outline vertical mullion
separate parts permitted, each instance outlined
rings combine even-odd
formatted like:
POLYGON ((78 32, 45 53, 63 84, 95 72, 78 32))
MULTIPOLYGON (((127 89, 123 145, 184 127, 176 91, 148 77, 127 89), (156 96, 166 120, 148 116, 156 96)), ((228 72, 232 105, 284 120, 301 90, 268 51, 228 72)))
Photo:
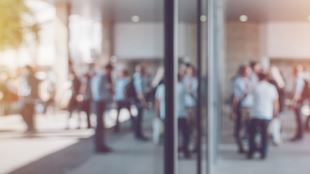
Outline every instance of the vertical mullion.
POLYGON ((197 153, 197 174, 201 174, 202 170, 202 165, 201 167, 202 161, 202 156, 201 151, 202 153, 201 139, 202 134, 201 117, 201 85, 202 81, 201 74, 202 71, 201 70, 202 64, 201 66, 202 52, 202 48, 201 41, 202 37, 201 28, 202 27, 201 18, 200 20, 202 13, 202 2, 201 0, 197 0, 197 14, 196 18, 197 28, 197 39, 196 37, 197 43, 197 76, 198 80, 197 97, 196 119, 197 127, 196 126, 197 134, 197 145, 196 149, 197 153))
POLYGON ((165 116, 166 114, 165 121, 165 127, 164 160, 164 174, 176 174, 177 172, 177 128, 176 123, 177 125, 175 110, 175 89, 176 79, 177 41, 177 12, 178 8, 177 4, 178 0, 164 0, 164 41, 165 39, 164 47, 165 79, 165 101, 166 107, 165 116))

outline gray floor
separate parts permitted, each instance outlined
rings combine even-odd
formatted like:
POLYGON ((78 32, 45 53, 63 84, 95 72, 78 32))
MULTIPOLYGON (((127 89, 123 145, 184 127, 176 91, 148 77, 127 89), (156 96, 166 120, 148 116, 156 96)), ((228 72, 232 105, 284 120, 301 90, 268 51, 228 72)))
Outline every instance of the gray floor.
MULTIPOLYGON (((105 155, 93 153, 93 145, 92 130, 76 129, 68 130, 64 130, 66 117, 64 113, 50 116, 39 116, 37 119, 39 127, 39 132, 35 135, 26 135, 22 133, 24 127, 19 116, 0 117, 0 173, 25 174, 95 174, 158 174, 162 173, 164 164, 163 157, 163 151, 162 146, 155 145, 151 142, 143 142, 135 140, 131 131, 128 123, 123 124, 121 132, 116 134, 110 130, 107 137, 110 146, 114 149, 113 153, 105 155)), ((179 165, 180 174, 195 173, 195 161, 181 159, 179 165)), ((151 119, 146 117, 146 121, 145 130, 150 137, 151 131, 151 119)), ((72 128, 76 127, 76 120, 72 120, 72 128)))
MULTIPOLYGON (((116 134, 109 132, 108 135, 109 145, 115 149, 113 153, 106 155, 94 154, 93 147, 92 130, 64 130, 65 115, 49 116, 50 117, 43 116, 39 117, 40 133, 34 136, 28 136, 21 133, 22 129, 19 116, 3 118, 0 118, 0 173, 29 174, 115 174, 161 174, 163 170, 163 150, 161 146, 154 145, 150 142, 144 142, 136 141, 129 129, 129 125, 123 125, 122 133, 116 134)), ((271 146, 269 155, 266 161, 257 160, 247 161, 244 156, 236 153, 236 147, 232 138, 232 123, 227 119, 223 119, 222 142, 220 146, 221 155, 215 169, 215 174, 305 174, 310 172, 310 138, 308 134, 304 141, 297 143, 286 142, 282 145, 278 147, 271 146)), ((195 161, 181 159, 179 165, 179 174, 195 174, 195 161)), ((284 128, 284 137, 290 137, 294 129, 294 122, 291 113, 287 113, 283 118, 284 128)), ((150 118, 145 128, 150 136, 151 133, 151 122, 150 118)))
POLYGON ((223 125, 225 125, 226 129, 224 129, 222 137, 222 143, 220 148, 221 152, 220 159, 218 163, 215 168, 216 174, 231 174, 229 173, 238 174, 310 174, 310 138, 308 134, 303 141, 294 143, 288 141, 289 138, 292 137, 294 130, 294 124, 295 124, 293 115, 291 112, 287 112, 286 114, 282 116, 283 132, 284 139, 285 143, 277 147, 271 145, 269 149, 269 154, 268 158, 264 161, 257 159, 250 161, 246 160, 245 155, 240 155, 236 153, 236 147, 232 138, 232 123, 225 119, 223 125))

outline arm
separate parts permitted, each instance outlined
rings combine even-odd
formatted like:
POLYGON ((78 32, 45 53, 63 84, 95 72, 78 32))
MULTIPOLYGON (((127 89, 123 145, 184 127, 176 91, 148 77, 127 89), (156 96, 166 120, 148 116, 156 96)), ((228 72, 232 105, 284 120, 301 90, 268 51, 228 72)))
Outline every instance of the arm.
POLYGON ((160 117, 160 102, 157 98, 155 102, 155 107, 156 115, 159 119, 160 117))
POLYGON ((277 99, 273 102, 274 114, 274 118, 277 118, 279 115, 279 100, 277 99))

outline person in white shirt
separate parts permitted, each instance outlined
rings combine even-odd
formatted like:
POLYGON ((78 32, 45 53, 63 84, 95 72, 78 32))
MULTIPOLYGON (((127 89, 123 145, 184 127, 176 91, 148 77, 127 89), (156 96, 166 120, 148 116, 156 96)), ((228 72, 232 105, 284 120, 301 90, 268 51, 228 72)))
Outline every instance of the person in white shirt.
POLYGON ((234 93, 233 104, 232 109, 233 107, 233 113, 232 115, 235 122, 234 136, 238 147, 238 152, 240 153, 244 153, 245 151, 244 146, 242 140, 242 133, 244 129, 246 126, 246 122, 249 118, 250 112, 250 110, 253 104, 253 98, 251 94, 252 86, 251 82, 249 78, 250 70, 248 66, 244 65, 241 65, 239 69, 238 77, 235 79, 234 84, 234 93))
MULTIPOLYGON (((182 138, 182 143, 180 148, 183 153, 185 158, 190 158, 191 155, 189 150, 190 136, 190 127, 187 114, 186 111, 186 105, 185 101, 186 95, 186 89, 184 85, 181 80, 181 76, 179 74, 178 81, 178 82, 176 86, 176 113, 178 120, 178 127, 180 134, 182 138)), ((155 107, 157 112, 157 116, 162 120, 166 119, 165 118, 165 88, 164 83, 161 83, 158 87, 156 91, 155 97, 156 101, 156 105, 155 107)))
POLYGON ((261 155, 261 159, 265 159, 267 154, 268 144, 268 131, 267 131, 269 123, 273 118, 278 115, 279 106, 278 95, 277 89, 271 84, 267 80, 267 74, 262 72, 257 75, 259 80, 253 92, 253 98, 254 100, 252 113, 250 122, 248 127, 249 141, 249 150, 247 155, 248 159, 253 158, 253 155, 258 146, 256 144, 255 139, 258 129, 261 137, 260 140, 260 146, 259 150, 261 155))

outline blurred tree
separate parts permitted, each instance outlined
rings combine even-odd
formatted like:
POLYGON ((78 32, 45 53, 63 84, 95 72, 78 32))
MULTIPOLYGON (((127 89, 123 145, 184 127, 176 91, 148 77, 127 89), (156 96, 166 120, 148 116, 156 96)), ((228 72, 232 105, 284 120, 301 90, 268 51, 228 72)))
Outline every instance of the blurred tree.
POLYGON ((0 0, 0 51, 9 48, 17 48, 24 42, 26 33, 30 32, 34 34, 36 38, 39 28, 38 30, 37 24, 34 24, 28 23, 23 19, 26 17, 31 17, 32 15, 30 9, 26 6, 25 1, 25 0, 0 0))

